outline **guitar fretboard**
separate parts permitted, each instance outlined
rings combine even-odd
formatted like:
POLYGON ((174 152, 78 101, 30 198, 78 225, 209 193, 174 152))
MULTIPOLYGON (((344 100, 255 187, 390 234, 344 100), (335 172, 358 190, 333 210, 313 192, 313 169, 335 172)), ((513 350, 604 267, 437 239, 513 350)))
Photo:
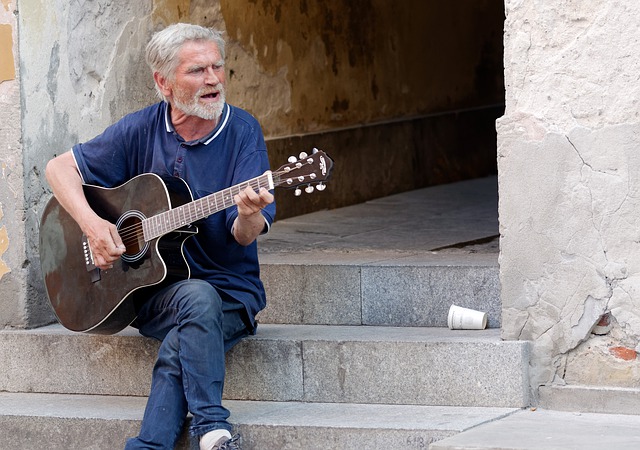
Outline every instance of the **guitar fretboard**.
POLYGON ((255 191, 259 191, 263 187, 270 190, 274 188, 272 173, 269 171, 262 175, 242 183, 209 195, 143 220, 142 225, 144 240, 149 241, 214 214, 235 205, 234 197, 248 186, 252 187, 255 191))

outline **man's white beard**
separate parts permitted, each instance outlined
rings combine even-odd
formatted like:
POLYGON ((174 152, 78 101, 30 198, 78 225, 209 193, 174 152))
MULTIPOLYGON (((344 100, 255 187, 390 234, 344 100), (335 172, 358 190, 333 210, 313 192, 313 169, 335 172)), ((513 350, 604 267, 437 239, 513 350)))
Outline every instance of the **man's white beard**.
POLYGON ((225 101, 225 93, 223 84, 217 84, 214 88, 218 93, 218 100, 214 103, 210 103, 200 104, 199 101, 200 96, 205 94, 211 88, 200 88, 197 92, 188 102, 182 102, 178 97, 184 97, 180 91, 176 91, 173 100, 174 106, 185 114, 199 117, 206 120, 218 120, 222 113, 225 101))

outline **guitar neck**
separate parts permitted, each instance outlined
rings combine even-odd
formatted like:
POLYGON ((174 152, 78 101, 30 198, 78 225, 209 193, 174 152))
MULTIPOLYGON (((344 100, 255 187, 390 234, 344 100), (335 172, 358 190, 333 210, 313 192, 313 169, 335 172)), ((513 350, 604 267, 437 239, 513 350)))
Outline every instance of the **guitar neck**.
POLYGON ((206 196, 146 219, 142 221, 143 232, 145 241, 149 241, 214 214, 235 205, 234 197, 247 187, 251 187, 256 192, 263 188, 270 190, 274 188, 272 172, 268 171, 262 175, 212 194, 206 196))

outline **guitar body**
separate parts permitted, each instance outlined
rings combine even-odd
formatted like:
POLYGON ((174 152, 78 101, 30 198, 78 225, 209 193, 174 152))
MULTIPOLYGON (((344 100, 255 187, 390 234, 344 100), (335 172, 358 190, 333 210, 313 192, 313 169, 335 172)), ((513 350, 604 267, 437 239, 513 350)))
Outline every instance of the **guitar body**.
MULTIPOLYGON (((70 330, 100 334, 113 334, 128 326, 136 317, 135 303, 144 300, 152 291, 168 282, 189 277, 189 268, 182 252, 184 240, 198 231, 195 226, 187 226, 146 242, 125 242, 127 249, 122 258, 115 262, 112 269, 102 270, 93 266, 87 259, 87 247, 82 231, 73 219, 54 197, 46 205, 40 225, 40 257, 43 276, 50 303, 60 323, 70 330)), ((176 178, 166 181, 154 174, 143 174, 116 188, 107 188, 85 185, 84 192, 90 205, 99 216, 118 225, 119 232, 138 225, 141 219, 152 217, 193 200, 188 187, 183 180, 176 178)))

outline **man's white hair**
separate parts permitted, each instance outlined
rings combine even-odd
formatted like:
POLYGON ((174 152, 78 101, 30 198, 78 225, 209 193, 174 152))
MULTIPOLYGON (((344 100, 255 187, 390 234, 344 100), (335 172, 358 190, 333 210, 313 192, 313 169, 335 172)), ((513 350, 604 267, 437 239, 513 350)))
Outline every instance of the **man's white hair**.
MULTIPOLYGON (((146 47, 146 61, 153 73, 157 72, 163 77, 170 80, 175 80, 175 71, 179 63, 177 55, 180 49, 185 42, 196 41, 209 41, 216 44, 223 60, 225 57, 225 42, 221 32, 217 30, 203 27, 198 25, 182 23, 178 23, 169 26, 161 31, 155 33, 146 47)), ((160 98, 167 100, 156 85, 156 91, 160 98)))

